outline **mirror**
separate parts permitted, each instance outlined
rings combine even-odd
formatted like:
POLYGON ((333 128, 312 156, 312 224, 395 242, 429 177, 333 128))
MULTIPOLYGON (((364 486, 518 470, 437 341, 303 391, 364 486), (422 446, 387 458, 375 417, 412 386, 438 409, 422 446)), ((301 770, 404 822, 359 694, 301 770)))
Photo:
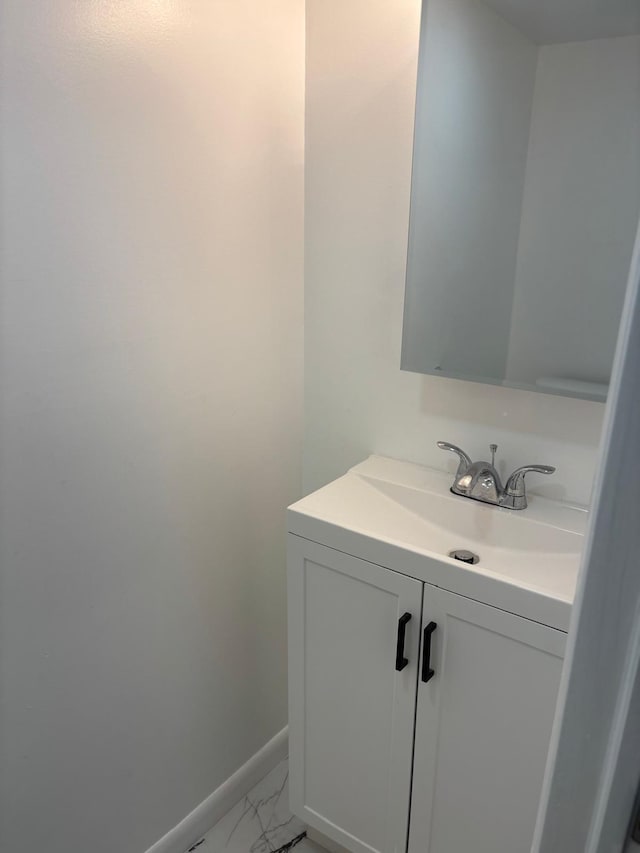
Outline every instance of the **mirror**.
POLYGON ((596 400, 606 397, 640 210, 640 0, 423 0, 401 369, 596 400))

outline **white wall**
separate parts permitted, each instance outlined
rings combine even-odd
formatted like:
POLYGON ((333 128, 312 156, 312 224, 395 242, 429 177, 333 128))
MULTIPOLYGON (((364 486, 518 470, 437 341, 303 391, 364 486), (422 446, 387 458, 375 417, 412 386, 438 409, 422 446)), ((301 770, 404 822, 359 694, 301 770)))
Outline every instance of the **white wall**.
POLYGON ((479 0, 428 0, 422 20, 420 77, 418 84, 404 334, 402 364, 406 369, 424 372, 441 369, 451 374, 505 378, 519 233, 538 47, 479 0))
POLYGON ((126 0, 2 0, 2 314, 0 458, 0 690, 0 850, 58 853, 141 853, 187 814, 286 723, 285 614, 283 507, 299 494, 301 388, 304 9, 299 0, 206 0, 126 0))
POLYGON ((559 466, 555 477, 530 481, 531 490, 585 503, 589 498, 603 409, 601 404, 403 372, 399 371, 410 182, 412 136, 420 10, 420 0, 307 0, 306 232, 305 339, 305 490, 309 492, 373 451, 442 468, 455 469, 455 460, 435 448, 437 438, 459 443, 475 456, 484 455, 488 443, 494 438, 499 444, 503 471, 525 462, 544 462, 559 466))
POLYGON ((507 376, 517 382, 533 382, 542 376, 561 376, 608 383, 626 287, 640 206, 640 36, 541 46, 538 61, 523 205, 507 376))

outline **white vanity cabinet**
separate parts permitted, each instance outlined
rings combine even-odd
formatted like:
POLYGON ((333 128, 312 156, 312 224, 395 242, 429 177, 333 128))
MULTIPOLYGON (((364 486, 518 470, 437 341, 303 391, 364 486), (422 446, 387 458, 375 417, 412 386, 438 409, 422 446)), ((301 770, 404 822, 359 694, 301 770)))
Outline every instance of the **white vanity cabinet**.
POLYGON ((447 590, 290 533, 288 541, 290 792, 292 811, 312 827, 355 853, 529 853, 552 725, 566 633, 447 590))
MULTIPOLYGON (((438 625, 431 635, 431 653, 427 656, 428 642, 423 642, 417 701, 409 853, 530 853, 554 714, 567 634, 488 605, 424 584, 423 633, 430 624, 438 625)), ((398 850, 404 849, 403 839, 398 840, 398 850)))
POLYGON ((422 582, 291 535, 288 544, 290 795, 292 811, 309 824, 353 852, 404 850, 408 828, 423 586, 422 582), (398 650, 399 630, 405 639, 398 650), (402 661, 395 661, 399 650, 402 661))

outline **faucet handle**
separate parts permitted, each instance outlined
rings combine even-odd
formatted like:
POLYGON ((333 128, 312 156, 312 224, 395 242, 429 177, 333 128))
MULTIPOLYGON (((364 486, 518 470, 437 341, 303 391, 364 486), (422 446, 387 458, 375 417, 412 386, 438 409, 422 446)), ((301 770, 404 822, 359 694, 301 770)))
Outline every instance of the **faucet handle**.
POLYGON ((468 455, 461 449, 455 445, 442 441, 438 441, 437 444, 438 448, 455 453, 460 459, 456 475, 456 478, 460 478, 472 464, 472 461, 468 455))
POLYGON ((508 506, 513 509, 525 509, 527 505, 525 482, 525 475, 530 472, 539 473, 549 475, 555 473, 556 468, 552 466, 540 465, 529 465, 518 468, 514 471, 509 478, 506 484, 504 492, 503 506, 508 506))

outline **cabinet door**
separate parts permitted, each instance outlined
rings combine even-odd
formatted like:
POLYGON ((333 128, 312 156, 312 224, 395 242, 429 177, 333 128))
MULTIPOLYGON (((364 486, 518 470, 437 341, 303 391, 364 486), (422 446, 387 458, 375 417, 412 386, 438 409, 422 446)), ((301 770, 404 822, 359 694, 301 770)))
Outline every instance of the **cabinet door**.
POLYGON ((406 851, 423 583, 290 534, 288 548, 290 799, 292 811, 314 828, 355 853, 402 853, 406 851), (399 627, 404 614, 411 616, 404 626, 404 651, 399 655, 408 662, 397 661, 399 627))
POLYGON ((427 682, 419 681, 409 853, 530 853, 559 685, 566 635, 543 625, 430 586, 425 586, 423 613, 425 627, 432 621, 438 625, 431 635, 431 668, 435 675, 427 682))

